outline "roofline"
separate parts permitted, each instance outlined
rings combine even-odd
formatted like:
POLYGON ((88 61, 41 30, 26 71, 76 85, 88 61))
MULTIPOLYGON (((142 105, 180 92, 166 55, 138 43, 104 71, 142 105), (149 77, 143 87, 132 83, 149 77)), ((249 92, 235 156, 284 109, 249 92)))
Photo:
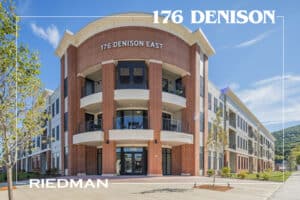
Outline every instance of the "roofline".
MULTIPOLYGON (((68 30, 66 30, 55 52, 57 56, 62 57, 69 45, 77 47, 89 38, 98 33, 111 29, 121 27, 135 26, 152 28, 164 31, 172 34, 180 38, 190 45, 190 46, 196 43, 198 44, 207 56, 211 56, 215 54, 215 50, 214 49, 200 28, 193 32, 189 29, 182 25, 169 22, 170 23, 164 24, 160 23, 156 24, 153 23, 152 14, 146 13, 124 13, 122 14, 112 15, 98 19, 90 23, 84 27, 75 34, 68 30)), ((161 22, 162 18, 159 17, 161 22)))
POLYGON ((234 100, 242 109, 244 111, 250 116, 251 116, 258 125, 261 130, 265 133, 274 141, 276 140, 275 138, 270 132, 257 118, 247 107, 233 91, 228 87, 223 89, 222 90, 223 94, 224 93, 234 100))

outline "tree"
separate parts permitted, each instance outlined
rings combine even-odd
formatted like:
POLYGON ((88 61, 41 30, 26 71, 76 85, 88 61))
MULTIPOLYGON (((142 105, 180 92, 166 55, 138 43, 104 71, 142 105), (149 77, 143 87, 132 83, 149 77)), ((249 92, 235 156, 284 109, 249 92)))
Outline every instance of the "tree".
MULTIPOLYGON (((207 144, 211 149, 217 150, 221 150, 224 156, 225 152, 225 147, 226 147, 228 142, 227 139, 228 135, 226 130, 224 129, 222 115, 223 111, 220 109, 218 109, 216 114, 216 118, 213 121, 211 130, 209 131, 209 135, 208 139, 207 144)), ((213 186, 215 185, 215 181, 216 173, 214 173, 213 176, 213 186)))
POLYGON ((291 151, 288 157, 288 162, 291 170, 293 170, 297 167, 296 166, 300 161, 300 145, 296 146, 291 150, 291 151))
POLYGON ((5 166, 7 174, 8 192, 9 200, 13 200, 13 190, 12 192, 13 183, 12 170, 17 161, 18 151, 29 148, 33 137, 43 132, 42 123, 46 117, 44 110, 45 102, 42 91, 41 82, 38 76, 40 72, 40 66, 37 53, 33 53, 24 45, 16 45, 18 29, 17 25, 18 21, 12 1, 2 1, 0 4, 0 148, 0 165, 5 166))

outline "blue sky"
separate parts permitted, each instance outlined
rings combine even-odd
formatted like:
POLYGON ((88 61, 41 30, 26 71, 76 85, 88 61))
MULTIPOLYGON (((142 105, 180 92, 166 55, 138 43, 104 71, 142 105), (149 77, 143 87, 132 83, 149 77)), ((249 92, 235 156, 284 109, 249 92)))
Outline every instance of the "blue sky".
MULTIPOLYGON (((297 61, 300 30, 299 24, 300 16, 299 12, 300 2, 296 0, 285 1, 281 0, 272 1, 260 0, 200 0, 176 1, 172 0, 159 1, 155 0, 149 1, 131 0, 111 0, 107 2, 96 0, 86 0, 82 1, 74 0, 45 0, 41 1, 33 0, 16 0, 18 14, 24 16, 103 16, 126 12, 147 12, 151 13, 155 10, 168 9, 174 10, 179 9, 183 10, 185 19, 183 24, 192 30, 201 28, 215 49, 217 53, 209 59, 209 79, 220 88, 230 86, 262 122, 271 130, 280 129, 282 116, 281 107, 282 102, 281 83, 283 51, 282 44, 283 24, 279 17, 274 24, 248 25, 230 25, 222 24, 218 25, 190 24, 188 15, 192 9, 209 10, 232 9, 237 10, 244 9, 248 10, 259 9, 276 9, 276 15, 285 15, 285 109, 286 126, 300 124, 300 67, 297 61)), ((60 74, 59 58, 55 56, 54 51, 65 30, 68 29, 75 33, 90 22, 97 18, 41 18, 31 17, 29 18, 21 18, 20 26, 21 30, 19 41, 29 45, 30 49, 39 51, 42 65, 41 72, 41 78, 46 88, 54 89, 59 86, 60 74)))

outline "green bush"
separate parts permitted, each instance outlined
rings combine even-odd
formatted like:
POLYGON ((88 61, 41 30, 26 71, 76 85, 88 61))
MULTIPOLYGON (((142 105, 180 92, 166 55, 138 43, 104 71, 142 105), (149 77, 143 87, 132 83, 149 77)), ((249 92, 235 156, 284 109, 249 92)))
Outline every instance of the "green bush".
POLYGON ((248 172, 246 171, 240 171, 237 175, 237 177, 241 179, 245 179, 246 175, 247 177, 248 172))
POLYGON ((3 172, 3 173, 0 174, 0 182, 6 182, 7 178, 6 175, 7 174, 3 172))
POLYGON ((260 174, 258 173, 256 173, 256 179, 259 179, 260 178, 260 174))
POLYGON ((261 176, 263 180, 269 180, 270 176, 268 173, 262 173, 262 175, 261 176))
POLYGON ((223 167, 221 172, 221 176, 226 178, 230 177, 230 175, 231 169, 228 167, 223 167))
POLYGON ((207 173, 209 177, 215 174, 215 171, 213 169, 209 169, 207 172, 207 173))

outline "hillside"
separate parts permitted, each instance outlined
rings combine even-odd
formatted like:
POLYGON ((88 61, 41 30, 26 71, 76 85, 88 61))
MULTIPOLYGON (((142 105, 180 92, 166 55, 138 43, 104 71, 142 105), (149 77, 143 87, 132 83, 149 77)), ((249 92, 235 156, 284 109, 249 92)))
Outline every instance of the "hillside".
MULTIPOLYGON (((288 127, 290 128, 285 128, 285 136, 284 138, 285 142, 284 153, 286 159, 289 154, 291 149, 298 144, 299 146, 300 144, 300 125, 296 125, 298 126, 288 127)), ((276 131, 272 133, 276 139, 275 146, 275 154, 278 155, 282 156, 283 154, 282 150, 283 148, 283 133, 281 129, 280 131, 276 131)))

